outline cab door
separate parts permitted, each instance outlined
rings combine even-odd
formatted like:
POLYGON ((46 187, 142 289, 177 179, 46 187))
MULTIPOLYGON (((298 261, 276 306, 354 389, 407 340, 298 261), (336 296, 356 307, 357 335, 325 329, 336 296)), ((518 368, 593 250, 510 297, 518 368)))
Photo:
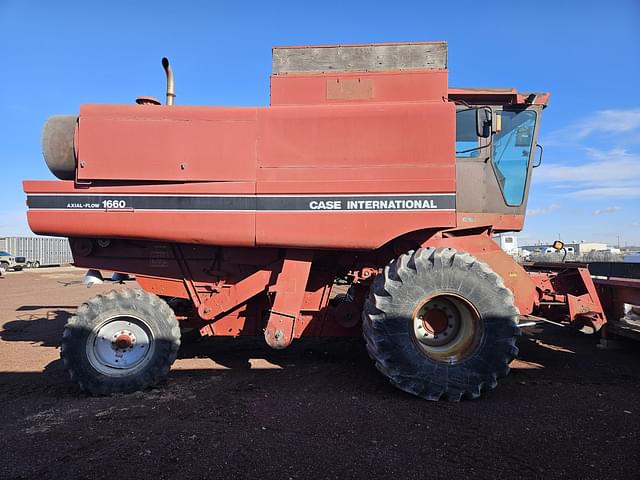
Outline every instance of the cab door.
POLYGON ((456 166, 458 227, 469 227, 481 225, 493 225, 496 230, 518 230, 522 228, 535 152, 538 125, 542 107, 537 105, 524 106, 490 106, 492 114, 492 135, 486 138, 478 137, 476 129, 476 108, 472 106, 458 106, 456 116, 456 166))

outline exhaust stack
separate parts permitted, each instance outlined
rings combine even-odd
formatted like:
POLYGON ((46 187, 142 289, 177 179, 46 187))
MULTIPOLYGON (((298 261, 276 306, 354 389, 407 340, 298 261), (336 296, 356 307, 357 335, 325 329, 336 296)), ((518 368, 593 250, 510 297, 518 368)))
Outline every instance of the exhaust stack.
POLYGON ((174 104, 175 93, 174 92, 174 79, 173 74, 168 58, 164 57, 162 59, 162 65, 164 69, 166 76, 167 81, 166 96, 166 105, 170 106, 174 104))

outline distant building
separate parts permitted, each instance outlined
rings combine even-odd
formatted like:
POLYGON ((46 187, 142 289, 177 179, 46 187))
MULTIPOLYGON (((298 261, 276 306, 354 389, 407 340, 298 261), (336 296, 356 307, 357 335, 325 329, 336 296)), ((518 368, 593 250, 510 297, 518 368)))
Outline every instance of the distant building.
MULTIPOLYGON (((568 255, 585 255, 593 251, 606 251, 615 253, 612 248, 608 247, 606 243, 594 242, 582 242, 578 243, 565 243, 564 246, 568 255)), ((529 252, 530 255, 542 255, 556 252, 552 245, 548 244, 540 244, 536 245, 532 245, 522 246, 520 250, 529 252)))
POLYGON ((588 242, 581 242, 583 243, 576 244, 578 249, 577 253, 583 255, 595 250, 596 251, 606 251, 610 250, 606 243, 588 242))

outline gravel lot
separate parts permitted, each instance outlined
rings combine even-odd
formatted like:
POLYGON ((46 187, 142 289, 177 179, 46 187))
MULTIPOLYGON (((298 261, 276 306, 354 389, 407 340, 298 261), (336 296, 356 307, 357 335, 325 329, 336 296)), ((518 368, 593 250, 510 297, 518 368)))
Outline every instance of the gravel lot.
POLYGON ((359 339, 299 341, 286 351, 270 351, 260 339, 208 339, 184 347, 167 381, 150 391, 104 398, 87 397, 70 383, 59 359, 59 340, 65 321, 80 302, 114 285, 101 285, 88 289, 78 283, 83 272, 70 267, 10 273, 0 279, 0 478, 140 478, 385 478, 638 478, 640 467, 640 344, 629 344, 620 350, 597 350, 597 339, 552 326, 527 331, 520 341, 520 358, 514 362, 512 374, 495 389, 478 400, 456 404, 426 402, 394 389, 372 366, 359 339))

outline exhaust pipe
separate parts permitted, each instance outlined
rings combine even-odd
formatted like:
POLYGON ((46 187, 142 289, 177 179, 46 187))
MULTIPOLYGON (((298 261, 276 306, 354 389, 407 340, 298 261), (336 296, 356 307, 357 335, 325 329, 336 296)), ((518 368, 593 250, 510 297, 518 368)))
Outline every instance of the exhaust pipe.
POLYGON ((162 59, 162 65, 164 69, 166 76, 167 81, 166 94, 166 105, 170 106, 174 104, 175 93, 174 92, 174 79, 173 74, 168 58, 164 57, 162 59))

